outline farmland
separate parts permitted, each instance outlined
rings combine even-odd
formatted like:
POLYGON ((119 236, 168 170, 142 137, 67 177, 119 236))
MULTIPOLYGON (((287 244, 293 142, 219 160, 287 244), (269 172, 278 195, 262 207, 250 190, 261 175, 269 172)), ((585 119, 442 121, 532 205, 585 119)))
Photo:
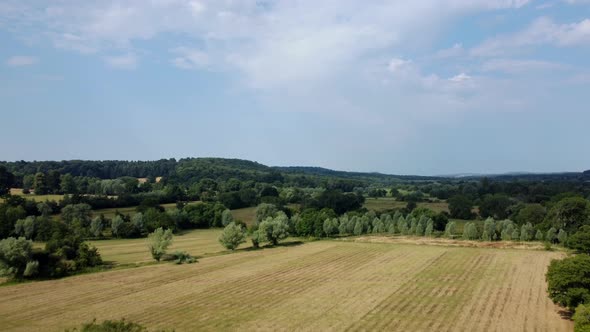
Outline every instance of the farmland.
MULTIPOLYGON (((364 206, 366 208, 373 211, 380 212, 393 209, 401 209, 407 206, 407 202, 399 201, 394 198, 366 198, 364 206)), ((421 207, 428 208, 436 212, 440 212, 444 211, 449 212, 448 207, 448 203, 444 202, 419 202, 416 206, 421 207)))
MULTIPOLYGON (((108 262, 116 264, 126 264, 143 263, 153 261, 146 247, 146 239, 142 238, 138 239, 116 239, 97 241, 92 241, 91 244, 97 247, 103 259, 108 262)), ((197 230, 189 231, 179 236, 175 236, 174 241, 169 251, 172 252, 177 251, 186 251, 195 256, 205 256, 221 252, 225 250, 218 241, 218 238, 221 233, 221 229, 208 229, 204 230, 197 230)), ((246 248, 251 244, 245 243, 240 248, 246 248)))
MULTIPOLYGON (((160 264, 73 277, 60 280, 29 283, 0 288, 0 326, 9 331, 52 331, 75 326, 85 321, 124 318, 141 323, 150 328, 174 328, 178 331, 205 330, 334 330, 463 331, 486 330, 537 330, 566 331, 572 329, 572 323, 560 317, 559 310, 546 295, 544 272, 550 260, 559 257, 560 253, 528 250, 468 248, 391 243, 328 240, 204 258, 191 265, 160 264)), ((114 257, 107 246, 102 248, 105 258, 114 257)), ((111 249, 122 253, 124 246, 111 249)), ((144 257, 124 258, 130 261, 144 257)))

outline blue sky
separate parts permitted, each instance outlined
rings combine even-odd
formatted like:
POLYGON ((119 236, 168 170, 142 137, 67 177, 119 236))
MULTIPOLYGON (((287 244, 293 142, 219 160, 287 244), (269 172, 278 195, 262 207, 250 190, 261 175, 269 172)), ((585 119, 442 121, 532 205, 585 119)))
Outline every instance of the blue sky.
POLYGON ((590 0, 529 1, 525 0, 307 1, 194 0, 88 1, 5 1, 0 2, 0 44, 1 160, 123 159, 132 160, 209 156, 243 158, 271 165, 312 165, 344 170, 375 171, 397 174, 443 174, 469 172, 546 171, 581 171, 590 167, 590 0))

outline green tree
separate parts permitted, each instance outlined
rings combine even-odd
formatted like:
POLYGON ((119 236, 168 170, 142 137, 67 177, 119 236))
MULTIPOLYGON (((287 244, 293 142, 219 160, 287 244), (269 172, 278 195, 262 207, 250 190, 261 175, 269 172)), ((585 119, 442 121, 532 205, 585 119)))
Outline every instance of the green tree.
POLYGON ((120 215, 116 215, 111 221, 111 232, 114 237, 121 237, 123 232, 123 229, 125 222, 121 216, 120 215))
POLYGON ((547 214, 546 210, 542 205, 538 204, 530 204, 519 210, 515 217, 516 222, 521 225, 523 224, 530 223, 533 225, 537 225, 543 222, 547 214))
POLYGON ((262 203, 258 205, 256 209, 255 224, 258 224, 270 217, 274 218, 278 212, 278 208, 273 204, 266 203, 262 203))
POLYGON ((78 193, 78 190, 76 182, 71 174, 68 173, 61 176, 60 188, 62 193, 67 194, 74 194, 78 193))
POLYGON ((483 218, 492 217, 498 219, 504 219, 508 217, 508 209, 512 204, 511 200, 507 195, 501 194, 496 194, 492 195, 486 195, 479 206, 480 214, 483 218))
POLYGON ((269 217, 260 223, 258 231, 263 235, 264 239, 269 242, 273 245, 277 245, 280 240, 287 238, 289 234, 288 231, 289 227, 286 215, 282 218, 279 213, 276 218, 269 217))
POLYGON ((467 240, 475 240, 479 238, 478 230, 474 222, 470 222, 465 225, 465 226, 463 234, 463 238, 467 240))
POLYGON ((473 205, 473 201, 464 195, 455 195, 448 200, 450 214, 452 218, 465 219, 473 219, 474 215, 472 211, 473 205))
POLYGON ((432 219, 429 219, 427 223, 427 225, 425 229, 425 236, 430 237, 433 235, 434 223, 432 219))
POLYGON ((493 218, 489 217, 484 222, 484 224, 481 239, 485 241, 491 241, 496 239, 495 230, 496 232, 496 226, 495 222, 493 218))
POLYGON ((326 236, 331 237, 339 233, 339 223, 338 218, 327 218, 324 220, 323 229, 326 236))
POLYGON ((14 183, 15 178, 13 174, 7 170, 5 166, 0 166, 0 196, 7 195, 10 191, 10 189, 14 183))
POLYGON ((567 241, 568 237, 567 232, 562 229, 560 229, 557 235, 557 238, 560 244, 565 245, 567 241))
POLYGON ((590 256, 584 254, 580 254, 560 260, 553 260, 550 264, 546 276, 548 287, 549 296, 555 303, 568 308, 573 311, 580 304, 589 303, 590 299, 590 256))
POLYGON ((98 217, 93 218, 90 224, 90 226, 89 230, 91 235, 97 238, 101 237, 104 227, 103 221, 101 217, 97 216, 98 217))
POLYGON ((534 230, 533 227, 530 223, 527 223, 521 226, 520 236, 520 240, 523 241, 530 241, 533 239, 534 233, 533 234, 534 230))
POLYGON ((445 236, 449 238, 454 238, 454 237, 456 234, 456 223, 453 221, 451 221, 447 223, 445 227, 445 236))
POLYGON ((46 177, 44 173, 39 172, 35 174, 34 181, 34 186, 35 194, 38 195, 44 195, 48 193, 49 192, 49 188, 46 179, 46 177))
POLYGON ((553 227, 551 227, 547 232, 545 238, 546 241, 552 243, 556 243, 557 241, 557 230, 553 227))
POLYGON ((544 240, 543 233, 541 230, 537 230, 535 234, 535 240, 539 241, 543 241, 544 240))
POLYGON ((222 213, 222 224, 224 227, 230 224, 234 221, 233 214, 232 216, 231 210, 227 209, 225 209, 222 213))
POLYGON ((584 198, 578 197, 568 197, 561 200, 551 208, 546 218, 545 223, 546 225, 554 227, 557 229, 562 229, 568 233, 574 233, 581 225, 590 225, 590 202, 584 198))
POLYGON ((575 250, 581 253, 590 254, 590 225, 585 225, 580 227, 578 231, 569 237, 567 241, 566 246, 575 250))
POLYGON ((0 241, 0 276, 5 276, 19 279, 25 277, 34 277, 38 272, 38 267, 39 263, 32 258, 33 250, 33 242, 22 237, 17 239, 17 238, 10 237, 0 241))
POLYGON ((148 247, 150 252, 152 256, 156 261, 160 261, 163 255, 166 254, 167 249, 172 243, 173 239, 173 235, 170 229, 165 230, 160 227, 153 232, 148 235, 148 247))
POLYGON ((242 243, 246 242, 246 232, 242 225, 239 225, 234 222, 229 223, 231 224, 226 225, 219 238, 219 242, 226 248, 230 250, 234 250, 242 243))

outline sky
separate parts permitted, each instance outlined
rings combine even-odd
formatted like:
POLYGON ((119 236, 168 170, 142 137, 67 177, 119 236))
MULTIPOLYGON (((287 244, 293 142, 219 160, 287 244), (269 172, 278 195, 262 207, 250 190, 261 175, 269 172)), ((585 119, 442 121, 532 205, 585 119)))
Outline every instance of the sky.
POLYGON ((226 157, 253 160, 270 166, 318 166, 341 170, 428 175, 475 173, 582 171, 590 167, 590 0, 439 0, 388 1, 328 0, 197 0, 53 1, 1 0, 0 13, 0 160, 53 160, 90 159, 151 160, 188 157, 226 157))

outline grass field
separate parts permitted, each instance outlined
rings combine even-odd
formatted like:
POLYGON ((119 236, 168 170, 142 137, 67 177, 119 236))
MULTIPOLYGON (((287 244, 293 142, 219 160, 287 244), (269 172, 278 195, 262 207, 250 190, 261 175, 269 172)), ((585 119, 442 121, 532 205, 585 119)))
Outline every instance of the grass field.
POLYGON ((36 201, 37 202, 52 201, 52 200, 58 202, 63 199, 64 195, 52 194, 44 195, 40 195, 28 194, 26 195, 22 193, 22 189, 18 188, 12 188, 11 187, 10 192, 11 195, 20 196, 27 199, 36 201))
MULTIPOLYGON (((364 206, 365 208, 379 212, 391 209, 396 209, 406 208, 407 202, 398 201, 393 198, 384 197, 386 198, 366 198, 364 206)), ((436 212, 440 212, 444 211, 449 212, 448 207, 448 203, 444 202, 437 202, 433 203, 425 202, 421 202, 417 203, 417 207, 425 207, 430 209, 436 212)))
POLYGON ((173 328, 177 331, 260 330, 313 330, 446 331, 572 331, 573 323, 560 317, 558 310, 547 297, 544 273, 551 259, 558 257, 560 253, 526 250, 466 248, 390 243, 368 243, 333 240, 312 242, 296 246, 282 247, 204 258, 191 265, 162 264, 84 275, 59 280, 21 284, 0 288, 0 325, 4 331, 58 331, 95 318, 99 320, 124 318, 141 323, 151 328, 173 328))
MULTIPOLYGON (((137 206, 131 206, 133 207, 111 208, 103 209, 99 209, 93 210, 93 214, 98 215, 103 214, 107 218, 112 218, 116 215, 117 211, 122 214, 128 215, 126 214, 132 215, 136 213, 137 206)), ((176 203, 170 203, 166 204, 159 204, 165 209, 171 209, 176 207, 176 203)), ((195 204, 201 201, 194 201, 187 204, 195 204)))
POLYGON ((231 211, 234 218, 234 219, 239 220, 247 224, 248 225, 252 225, 254 222, 256 215, 256 207, 249 207, 245 208, 237 209, 231 211))
MULTIPOLYGON (((153 261, 149 252, 148 252, 145 237, 138 239, 117 239, 97 241, 93 241, 90 243, 98 248, 103 260, 116 264, 126 264, 141 263, 153 261)), ((205 230, 193 230, 180 235, 175 236, 171 247, 169 248, 169 252, 180 251, 186 251, 194 256, 205 256, 221 252, 227 250, 218 242, 218 238, 221 233, 221 229, 207 229, 205 230)), ((240 246, 240 248, 246 248, 251 245, 249 241, 240 246)))

